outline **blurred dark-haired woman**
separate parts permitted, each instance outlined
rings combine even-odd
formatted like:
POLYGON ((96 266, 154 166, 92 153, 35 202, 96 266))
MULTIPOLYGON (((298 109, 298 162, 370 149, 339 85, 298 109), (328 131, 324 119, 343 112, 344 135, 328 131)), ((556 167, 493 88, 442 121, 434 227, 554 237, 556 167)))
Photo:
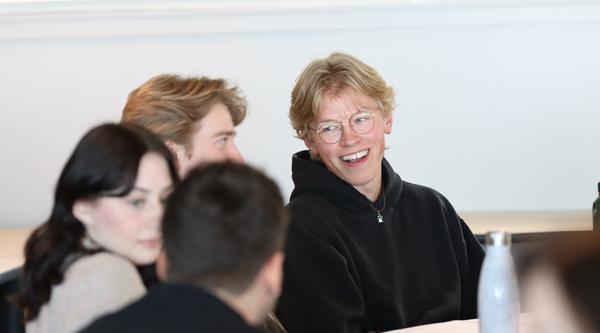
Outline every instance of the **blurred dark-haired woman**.
POLYGON ((21 290, 16 298, 24 313, 27 332, 74 332, 82 328, 99 316, 116 310, 145 294, 145 288, 135 265, 146 265, 155 262, 161 249, 160 223, 163 212, 163 203, 177 181, 177 172, 171 154, 162 141, 146 130, 134 126, 105 124, 93 128, 83 136, 65 165, 56 186, 52 211, 47 221, 35 230, 26 243, 21 290))

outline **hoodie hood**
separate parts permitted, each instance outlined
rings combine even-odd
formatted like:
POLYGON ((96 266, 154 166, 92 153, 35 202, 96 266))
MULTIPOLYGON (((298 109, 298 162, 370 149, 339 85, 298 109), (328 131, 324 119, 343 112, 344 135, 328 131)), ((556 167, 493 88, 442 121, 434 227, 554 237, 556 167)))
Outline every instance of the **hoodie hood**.
MULTIPOLYGON (((332 201, 338 206, 343 209, 352 212, 364 212, 365 209, 372 209, 369 200, 351 185, 347 183, 329 171, 323 163, 319 161, 312 160, 308 150, 304 150, 293 155, 292 160, 292 177, 294 184, 294 189, 290 197, 290 201, 305 194, 316 193, 323 196, 332 201)), ((402 181, 384 157, 382 164, 382 181, 386 203, 386 207, 391 207, 395 205, 399 199, 403 188, 402 181)))

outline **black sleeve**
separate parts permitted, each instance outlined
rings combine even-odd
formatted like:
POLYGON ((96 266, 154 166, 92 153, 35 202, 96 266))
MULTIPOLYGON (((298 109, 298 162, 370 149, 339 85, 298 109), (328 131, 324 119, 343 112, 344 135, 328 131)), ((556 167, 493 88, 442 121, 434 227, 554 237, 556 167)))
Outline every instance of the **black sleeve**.
POLYGON ((464 292, 463 293, 461 308, 461 319, 469 319, 477 317, 477 293, 478 283, 481 267, 485 254, 481 245, 464 221, 460 218, 460 224, 466 249, 467 265, 467 274, 465 278, 466 285, 463 285, 464 292))
POLYGON ((289 333, 316 333, 323 332, 350 333, 366 331, 364 321, 364 304, 358 285, 352 276, 346 260, 334 247, 321 240, 313 239, 289 244, 286 250, 286 260, 284 266, 284 279, 283 288, 277 311, 277 315, 289 333))

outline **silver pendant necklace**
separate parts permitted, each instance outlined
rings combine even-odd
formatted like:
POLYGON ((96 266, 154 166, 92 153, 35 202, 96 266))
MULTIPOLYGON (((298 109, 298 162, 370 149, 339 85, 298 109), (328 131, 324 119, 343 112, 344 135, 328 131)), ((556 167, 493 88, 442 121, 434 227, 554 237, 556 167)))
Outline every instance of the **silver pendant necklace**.
POLYGON ((380 210, 376 209, 368 198, 367 199, 370 206, 377 214, 377 222, 379 223, 383 223, 383 217, 382 212, 385 208, 385 193, 383 187, 382 185, 382 190, 381 194, 383 197, 383 204, 380 210))

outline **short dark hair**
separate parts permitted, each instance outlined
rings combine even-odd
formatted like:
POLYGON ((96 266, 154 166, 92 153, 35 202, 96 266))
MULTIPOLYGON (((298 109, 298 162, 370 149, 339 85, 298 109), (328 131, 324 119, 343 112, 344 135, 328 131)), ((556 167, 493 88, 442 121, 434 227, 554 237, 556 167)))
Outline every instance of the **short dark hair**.
POLYGON ((251 284, 262 265, 277 251, 283 249, 288 222, 288 218, 281 193, 276 183, 262 172, 246 165, 226 162, 200 166, 192 170, 181 184, 177 187, 168 200, 162 226, 164 246, 167 259, 167 277, 168 281, 191 282, 210 288, 221 288, 233 293, 243 292, 251 284))

